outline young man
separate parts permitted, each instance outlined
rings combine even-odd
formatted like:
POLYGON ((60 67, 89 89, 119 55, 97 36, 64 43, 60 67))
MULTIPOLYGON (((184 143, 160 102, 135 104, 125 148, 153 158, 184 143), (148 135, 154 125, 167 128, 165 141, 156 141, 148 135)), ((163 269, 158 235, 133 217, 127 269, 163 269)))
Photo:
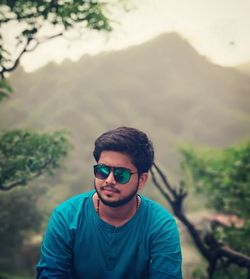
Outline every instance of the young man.
POLYGON ((95 180, 94 181, 95 191, 84 193, 72 198, 60 205, 55 209, 51 218, 43 241, 40 260, 37 266, 37 278, 43 278, 108 279, 181 279, 181 253, 178 230, 174 219, 164 208, 147 198, 138 194, 145 184, 148 178, 148 171, 152 167, 154 156, 153 146, 146 134, 134 128, 121 127, 103 134, 96 140, 93 154, 97 163, 94 167, 95 180))

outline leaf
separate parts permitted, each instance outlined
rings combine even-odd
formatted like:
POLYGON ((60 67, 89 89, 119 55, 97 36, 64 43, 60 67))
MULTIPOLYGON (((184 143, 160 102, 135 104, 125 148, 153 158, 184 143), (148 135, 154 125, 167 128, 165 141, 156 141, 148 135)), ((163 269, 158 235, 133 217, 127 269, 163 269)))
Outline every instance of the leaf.
POLYGON ((48 174, 53 174, 55 170, 61 165, 61 161, 68 153, 70 146, 68 141, 66 131, 56 131, 52 133, 40 133, 32 131, 20 130, 14 130, 0 134, 0 155, 1 159, 0 164, 0 190, 9 190, 17 186, 24 186, 37 176, 47 173, 48 174))
POLYGON ((9 84, 6 79, 1 79, 0 82, 0 100, 1 102, 4 98, 9 97, 9 96, 13 91, 13 90, 9 84))

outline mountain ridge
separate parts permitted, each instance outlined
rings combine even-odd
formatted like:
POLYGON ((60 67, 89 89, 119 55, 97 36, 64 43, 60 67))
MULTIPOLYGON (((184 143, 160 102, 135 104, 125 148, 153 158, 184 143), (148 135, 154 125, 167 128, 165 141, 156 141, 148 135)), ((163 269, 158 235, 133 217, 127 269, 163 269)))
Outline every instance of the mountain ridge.
POLYGON ((249 89, 250 85, 250 78, 236 70, 212 64, 207 58, 197 53, 187 41, 175 34, 165 34, 143 44, 119 51, 102 53, 95 56, 83 56, 78 62, 66 61, 59 65, 51 63, 33 73, 27 74, 21 69, 12 74, 10 80, 16 92, 10 99, 1 104, 1 129, 24 128, 47 130, 65 128, 70 130, 75 148, 73 152, 69 163, 76 172, 80 172, 83 159, 81 153, 85 156, 85 163, 90 162, 93 142, 96 136, 108 129, 124 125, 136 127, 145 131, 149 134, 155 144, 157 160, 168 168, 173 173, 177 171, 179 160, 176 146, 180 142, 193 142, 197 144, 210 145, 217 147, 224 147, 250 135, 249 105, 250 101, 249 89))

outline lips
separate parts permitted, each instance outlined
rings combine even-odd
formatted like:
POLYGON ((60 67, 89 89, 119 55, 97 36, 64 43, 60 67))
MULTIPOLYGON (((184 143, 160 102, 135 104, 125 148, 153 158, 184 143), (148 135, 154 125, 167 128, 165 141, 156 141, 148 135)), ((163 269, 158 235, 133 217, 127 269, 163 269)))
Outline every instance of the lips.
POLYGON ((101 190, 106 192, 113 193, 119 193, 119 191, 117 189, 109 187, 110 186, 105 186, 101 188, 101 190))

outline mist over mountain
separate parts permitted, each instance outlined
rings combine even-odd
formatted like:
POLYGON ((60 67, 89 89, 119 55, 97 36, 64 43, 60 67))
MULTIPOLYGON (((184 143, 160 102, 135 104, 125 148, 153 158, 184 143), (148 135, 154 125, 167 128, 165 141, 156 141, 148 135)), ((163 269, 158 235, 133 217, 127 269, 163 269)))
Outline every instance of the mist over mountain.
POLYGON ((235 69, 223 67, 213 64, 205 57, 198 54, 184 39, 173 33, 162 35, 144 44, 119 51, 103 53, 95 56, 84 56, 77 62, 66 61, 59 65, 51 63, 33 73, 27 74, 20 67, 11 77, 11 82, 16 92, 11 97, 0 104, 1 129, 26 128, 47 130, 66 128, 71 132, 72 140, 75 147, 67 163, 70 167, 75 185, 92 181, 87 176, 91 170, 91 166, 93 142, 98 135, 106 130, 119 126, 127 125, 139 128, 148 133, 154 143, 156 151, 156 160, 172 173, 176 171, 179 161, 177 145, 186 141, 204 145, 223 147, 238 141, 250 134, 250 78, 235 69))
POLYGON ((238 64, 236 68, 243 73, 244 73, 250 76, 250 61, 239 65, 238 64))

